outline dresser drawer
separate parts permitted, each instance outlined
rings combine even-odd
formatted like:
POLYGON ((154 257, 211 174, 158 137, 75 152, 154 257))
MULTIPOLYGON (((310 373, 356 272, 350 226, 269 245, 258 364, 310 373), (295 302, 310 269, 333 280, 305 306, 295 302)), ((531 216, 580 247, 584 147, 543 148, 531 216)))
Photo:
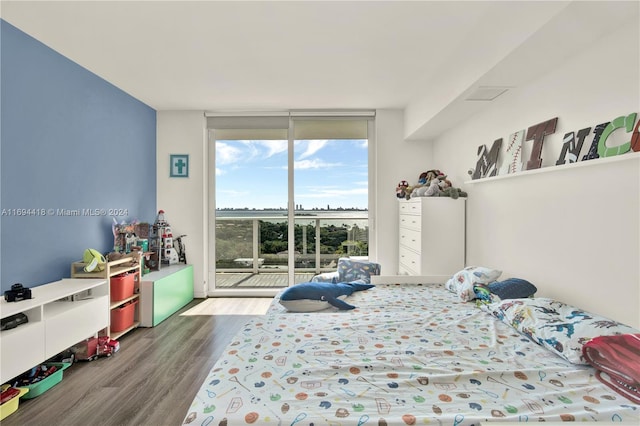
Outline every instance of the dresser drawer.
POLYGON ((399 265, 399 275, 409 275, 414 276, 421 275, 416 271, 411 269, 407 266, 401 263, 399 265))
POLYGON ((421 251, 421 231, 409 228, 401 227, 399 230, 399 242, 400 246, 404 246, 419 252, 421 251))
POLYGON ((413 229, 419 231, 421 230, 421 217, 412 215, 404 214, 399 215, 399 224, 400 228, 408 228, 413 229))
POLYGON ((414 252, 406 247, 402 246, 399 249, 399 264, 412 272, 416 274, 420 274, 421 270, 421 257, 420 253, 414 252))
POLYGON ((418 217, 421 213, 421 210, 422 204, 418 202, 406 202, 400 201, 399 208, 399 212, 401 215, 403 214, 418 215, 418 217))

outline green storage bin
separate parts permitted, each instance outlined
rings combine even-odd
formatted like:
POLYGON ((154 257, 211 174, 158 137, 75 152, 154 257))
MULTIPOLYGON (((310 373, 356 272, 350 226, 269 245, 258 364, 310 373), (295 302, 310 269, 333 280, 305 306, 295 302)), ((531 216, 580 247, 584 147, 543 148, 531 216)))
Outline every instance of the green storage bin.
POLYGON ((61 381, 63 377, 63 371, 71 365, 71 363, 44 363, 47 367, 54 366, 56 367, 56 371, 42 380, 27 386, 20 387, 30 391, 21 397, 22 400, 31 399, 41 395, 61 381))

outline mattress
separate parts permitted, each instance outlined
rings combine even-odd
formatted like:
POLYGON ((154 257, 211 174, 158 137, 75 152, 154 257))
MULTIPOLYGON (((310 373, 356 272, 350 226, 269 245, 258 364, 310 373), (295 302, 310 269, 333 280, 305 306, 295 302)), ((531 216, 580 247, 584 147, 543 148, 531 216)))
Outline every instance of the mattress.
POLYGON ((234 338, 216 363, 195 397, 184 420, 184 424, 243 425, 247 424, 408 425, 417 424, 474 425, 488 421, 638 421, 640 407, 611 390, 596 378, 592 367, 572 364, 520 334, 514 329, 471 303, 465 303, 439 285, 379 285, 369 290, 355 293, 347 299, 357 309, 341 312, 334 308, 312 313, 288 313, 277 302, 277 297, 267 313, 248 322, 234 338))

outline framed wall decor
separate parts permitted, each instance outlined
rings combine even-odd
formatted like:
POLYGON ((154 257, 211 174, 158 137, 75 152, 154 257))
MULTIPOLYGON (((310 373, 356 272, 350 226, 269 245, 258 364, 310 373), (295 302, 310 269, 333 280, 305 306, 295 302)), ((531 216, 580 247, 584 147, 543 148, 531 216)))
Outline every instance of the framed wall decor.
POLYGON ((189 177, 189 154, 170 154, 170 177, 189 177))

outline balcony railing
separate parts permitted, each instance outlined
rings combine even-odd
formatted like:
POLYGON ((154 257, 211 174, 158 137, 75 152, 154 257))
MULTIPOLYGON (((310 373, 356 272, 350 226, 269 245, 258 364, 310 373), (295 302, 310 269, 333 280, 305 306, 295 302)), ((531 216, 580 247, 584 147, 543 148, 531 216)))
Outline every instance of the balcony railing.
MULTIPOLYGON (((282 273, 288 270, 288 220, 286 216, 251 216, 249 211, 246 216, 216 217, 216 272, 282 273)), ((368 256, 368 212, 358 211, 344 215, 332 215, 328 213, 310 215, 298 214, 294 216, 295 255, 295 273, 317 273, 335 270, 338 258, 346 256, 368 256)))

